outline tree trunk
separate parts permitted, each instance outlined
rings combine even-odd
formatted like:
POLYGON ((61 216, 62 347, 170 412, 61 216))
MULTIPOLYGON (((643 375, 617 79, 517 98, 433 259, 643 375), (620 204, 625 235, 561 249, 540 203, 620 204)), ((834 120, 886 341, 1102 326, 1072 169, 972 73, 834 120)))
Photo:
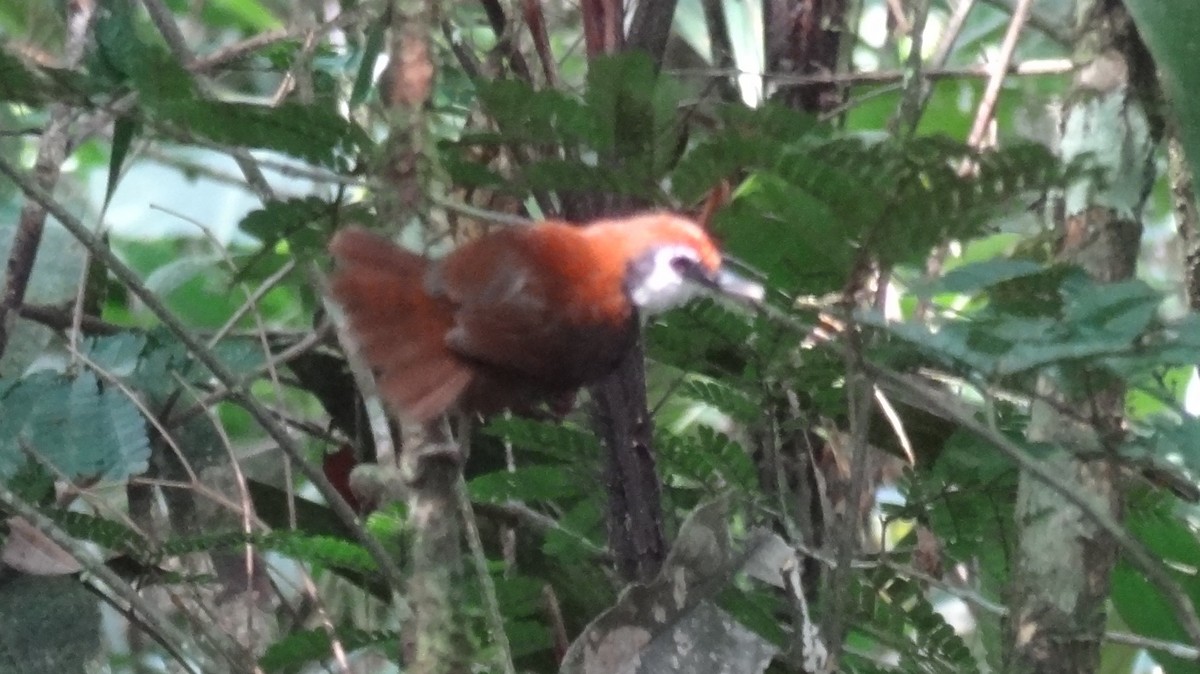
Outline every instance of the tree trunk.
MULTIPOLYGON (((1154 178, 1153 155, 1162 127, 1152 114, 1156 97, 1153 66, 1121 3, 1116 0, 1079 0, 1074 61, 1081 64, 1064 111, 1061 148, 1064 161, 1092 153, 1106 177, 1104 184, 1085 178, 1066 189, 1059 212, 1060 259, 1078 265, 1100 283, 1132 278, 1137 260, 1142 208, 1154 178)), ((1110 538, 1057 491, 1024 475, 1019 486, 1016 517, 1019 535, 1008 636, 1010 647, 1009 672, 1088 673, 1097 671, 1105 623, 1105 607, 1116 550, 1110 538)), ((1123 504, 1117 464, 1110 459, 1121 439, 1124 387, 1086 372, 1066 385, 1061 375, 1044 375, 1038 386, 1039 400, 1033 405, 1029 438, 1056 447, 1045 460, 1058 468, 1063 487, 1093 500, 1098 507, 1120 520, 1123 504), (1086 423, 1062 415, 1064 408, 1084 413, 1086 423)))

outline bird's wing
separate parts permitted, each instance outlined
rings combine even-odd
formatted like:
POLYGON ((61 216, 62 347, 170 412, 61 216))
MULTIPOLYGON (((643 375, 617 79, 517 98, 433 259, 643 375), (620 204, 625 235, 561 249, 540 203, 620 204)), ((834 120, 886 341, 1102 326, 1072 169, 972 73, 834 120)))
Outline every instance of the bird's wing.
POLYGON ((380 396, 403 418, 425 422, 443 413, 454 404, 471 382, 473 374, 471 367, 448 348, 444 336, 454 326, 453 306, 444 300, 431 297, 422 283, 429 263, 426 258, 403 249, 382 237, 361 229, 353 228, 340 231, 328 246, 338 265, 331 278, 331 291, 345 313, 351 330, 366 361, 376 372, 380 396))
POLYGON ((428 283, 434 294, 443 293, 456 306, 455 325, 447 337, 451 349, 473 360, 550 387, 574 388, 611 366, 596 360, 604 360, 604 351, 619 348, 617 342, 627 331, 626 321, 613 326, 586 297, 589 282, 594 285, 597 270, 584 241, 570 225, 543 224, 537 230, 517 228, 501 230, 463 246, 440 263, 428 283))

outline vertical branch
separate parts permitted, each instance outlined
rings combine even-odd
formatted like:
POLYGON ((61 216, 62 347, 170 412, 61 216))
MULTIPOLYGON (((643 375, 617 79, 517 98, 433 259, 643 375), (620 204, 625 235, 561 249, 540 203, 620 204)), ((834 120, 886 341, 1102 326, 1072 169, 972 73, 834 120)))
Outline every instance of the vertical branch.
POLYGON ((581 0, 580 4, 584 33, 586 52, 589 60, 605 54, 617 53, 624 43, 624 35, 622 30, 624 15, 623 7, 619 0, 581 0))
POLYGON ((862 366, 862 336, 855 324, 849 323, 845 331, 846 345, 844 356, 846 371, 845 391, 850 435, 851 464, 847 497, 841 508, 834 508, 830 522, 833 530, 829 537, 834 550, 836 564, 829 578, 825 617, 822 626, 832 662, 838 663, 849 624, 847 604, 852 577, 850 568, 853 555, 858 551, 861 545, 864 505, 874 502, 873 497, 868 497, 868 461, 871 449, 867 441, 869 430, 873 383, 862 366))
MULTIPOLYGON (((607 447, 606 486, 608 497, 607 531, 618 571, 625 580, 649 580, 658 573, 667 551, 661 497, 661 484, 658 476, 653 443, 653 426, 646 395, 644 349, 638 338, 616 371, 592 388, 594 426, 607 447)), ((624 14, 621 3, 614 0, 586 0, 583 5, 589 56, 619 51, 627 45, 620 31, 624 14), (600 38, 601 44, 590 43, 600 38)), ((646 51, 657 67, 661 65, 674 8, 674 0, 643 2, 634 23, 639 33, 636 42, 631 41, 628 46, 646 51), (659 14, 669 8, 667 19, 663 22, 659 14)), ((602 194, 577 195, 564 204, 568 216, 581 221, 630 209, 635 206, 630 200, 602 194)))
POLYGON ((1184 266, 1185 286, 1188 304, 1192 311, 1200 311, 1200 221, 1194 189, 1194 180, 1176 129, 1172 129, 1168 145, 1169 175, 1178 236, 1184 243, 1184 266))
POLYGON ((991 73, 968 138, 968 145, 978 146, 982 143, 988 128, 992 120, 1002 84, 1013 58, 1018 39, 1031 11, 1032 0, 1018 0, 1017 4, 1001 45, 1000 54, 993 65, 991 73))
POLYGON ((677 0, 642 0, 637 6, 630 28, 627 43, 630 49, 643 51, 654 56, 656 62, 660 61, 665 50, 676 7, 677 0))
POLYGON ((429 151, 430 139, 424 109, 431 94, 435 70, 429 38, 432 28, 436 3, 425 0, 395 0, 390 12, 391 22, 390 60, 384 85, 384 97, 389 109, 391 131, 383 147, 376 172, 389 188, 376 194, 376 204, 381 220, 402 225, 423 216, 428 173, 424 164, 429 151))
MULTIPOLYGON (((440 443, 449 439, 430 427, 419 433, 407 427, 400 458, 401 472, 407 483, 408 524, 412 533, 408 595, 413 617, 406 626, 407 671, 417 674, 436 674, 465 671, 468 651, 458 605, 462 576, 462 531, 456 492, 466 448, 440 443)), ((384 221, 401 225, 425 221, 429 199, 431 148, 430 125, 425 113, 436 72, 430 35, 437 24, 435 0, 392 0, 390 16, 390 57, 385 94, 391 128, 376 170, 388 188, 376 194, 378 216, 384 221)), ((457 439, 465 444, 465 434, 457 439)))
MULTIPOLYGON (((6 266, 5 286, 0 303, 0 357, 6 350, 12 325, 24 301, 42 238, 47 213, 45 208, 35 201, 29 200, 22 209, 12 241, 6 266)), ((43 131, 34 164, 33 177, 38 187, 51 193, 61 176, 61 168, 70 151, 72 110, 67 104, 55 103, 50 109, 49 119, 43 131)), ((80 0, 66 3, 67 19, 67 35, 65 47, 65 64, 67 68, 76 67, 81 60, 95 14, 93 0, 80 0)))
POLYGON ((640 339, 617 371, 592 389, 594 422, 608 448, 604 483, 609 497, 607 522, 610 545, 620 577, 630 580, 648 581, 656 575, 666 555, 660 484, 653 447, 653 424, 649 413, 645 385, 644 354, 640 339))
MULTIPOLYGON (((829 74, 837 71, 842 53, 842 36, 845 32, 848 0, 768 0, 764 3, 765 39, 765 60, 767 72, 782 74, 829 74)), ((774 97, 792 108, 818 113, 831 111, 840 107, 844 97, 841 85, 833 83, 782 86, 774 97)))
MULTIPOLYGON (((795 543, 814 547, 827 542, 838 552, 838 565, 827 583, 822 584, 822 636, 835 661, 847 620, 840 600, 847 592, 849 558, 860 542, 862 505, 855 496, 841 497, 846 499, 835 506, 825 486, 836 476, 817 461, 817 454, 827 447, 797 442, 814 437, 808 427, 803 427, 778 448, 790 448, 789 456, 779 457, 794 463, 795 486, 777 480, 764 488, 778 490, 788 486, 797 517, 807 515, 808 529, 799 531, 805 538, 795 543)), ((849 49, 843 40, 850 3, 845 0, 767 0, 764 4, 764 49, 767 71, 785 74, 829 74, 837 72, 849 49)), ((847 329, 855 356, 847 356, 847 403, 849 407, 853 455, 849 491, 857 494, 866 491, 867 458, 866 437, 870 385, 859 372, 858 339, 852 326, 847 329)), ((818 115, 831 113, 843 106, 844 91, 837 83, 783 86, 772 97, 790 108, 818 115)), ((791 649, 793 657, 802 662, 807 654, 803 631, 797 628, 791 649)), ((804 586, 808 592, 819 586, 816 566, 808 565, 804 586)), ((777 409, 776 414, 790 415, 799 411, 795 404, 777 409)), ((773 447, 762 448, 769 455, 773 447)))
MULTIPOLYGON (((1142 227, 1140 217, 1155 174, 1153 159, 1163 125, 1153 112, 1159 102, 1153 65, 1119 0, 1089 0, 1080 3, 1074 61, 1081 64, 1064 112, 1062 145, 1064 161, 1091 154, 1103 164, 1104 184, 1086 177, 1065 189, 1061 211, 1059 257, 1081 267, 1100 284, 1128 279, 1134 274, 1142 227)), ((1109 585, 1117 548, 1112 537, 1062 495, 1024 471, 1019 482, 1016 515, 1019 536, 1008 638, 1012 649, 1010 668, 1015 672, 1094 672, 1099 666, 1109 585)), ((1124 386, 1079 372, 1068 382, 1066 373, 1044 374, 1038 383, 1039 399, 1032 407, 1028 438, 1057 447, 1044 460, 1070 487, 1089 498, 1092 506, 1118 522, 1123 514, 1123 498, 1115 452, 1123 436, 1124 386), (1078 409, 1090 412, 1086 423, 1064 416, 1059 409, 1078 409)))

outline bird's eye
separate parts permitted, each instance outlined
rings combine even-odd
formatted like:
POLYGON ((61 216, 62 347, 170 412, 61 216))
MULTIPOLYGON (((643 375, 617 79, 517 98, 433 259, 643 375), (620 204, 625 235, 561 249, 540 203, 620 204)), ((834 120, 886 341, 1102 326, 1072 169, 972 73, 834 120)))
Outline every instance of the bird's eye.
POLYGON ((686 256, 676 256, 670 260, 671 267, 679 274, 684 275, 693 270, 696 264, 695 260, 686 256))

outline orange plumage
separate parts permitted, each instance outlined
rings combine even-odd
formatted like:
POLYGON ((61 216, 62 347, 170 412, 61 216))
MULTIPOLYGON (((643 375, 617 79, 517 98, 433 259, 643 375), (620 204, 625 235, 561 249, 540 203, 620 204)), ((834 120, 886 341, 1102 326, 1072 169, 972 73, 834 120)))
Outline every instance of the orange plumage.
POLYGON ((399 247, 384 238, 356 227, 339 232, 329 245, 337 264, 331 286, 333 297, 341 304, 362 354, 375 371, 381 397, 401 417, 423 423, 453 408, 488 414, 508 408, 525 411, 541 401, 561 399, 612 372, 631 346, 637 330, 637 309, 660 310, 683 301, 698 287, 759 300, 763 290, 722 270, 719 251, 706 232, 690 220, 664 212, 619 219, 601 220, 581 228, 557 221, 493 231, 463 245, 441 260, 432 260, 399 247))

